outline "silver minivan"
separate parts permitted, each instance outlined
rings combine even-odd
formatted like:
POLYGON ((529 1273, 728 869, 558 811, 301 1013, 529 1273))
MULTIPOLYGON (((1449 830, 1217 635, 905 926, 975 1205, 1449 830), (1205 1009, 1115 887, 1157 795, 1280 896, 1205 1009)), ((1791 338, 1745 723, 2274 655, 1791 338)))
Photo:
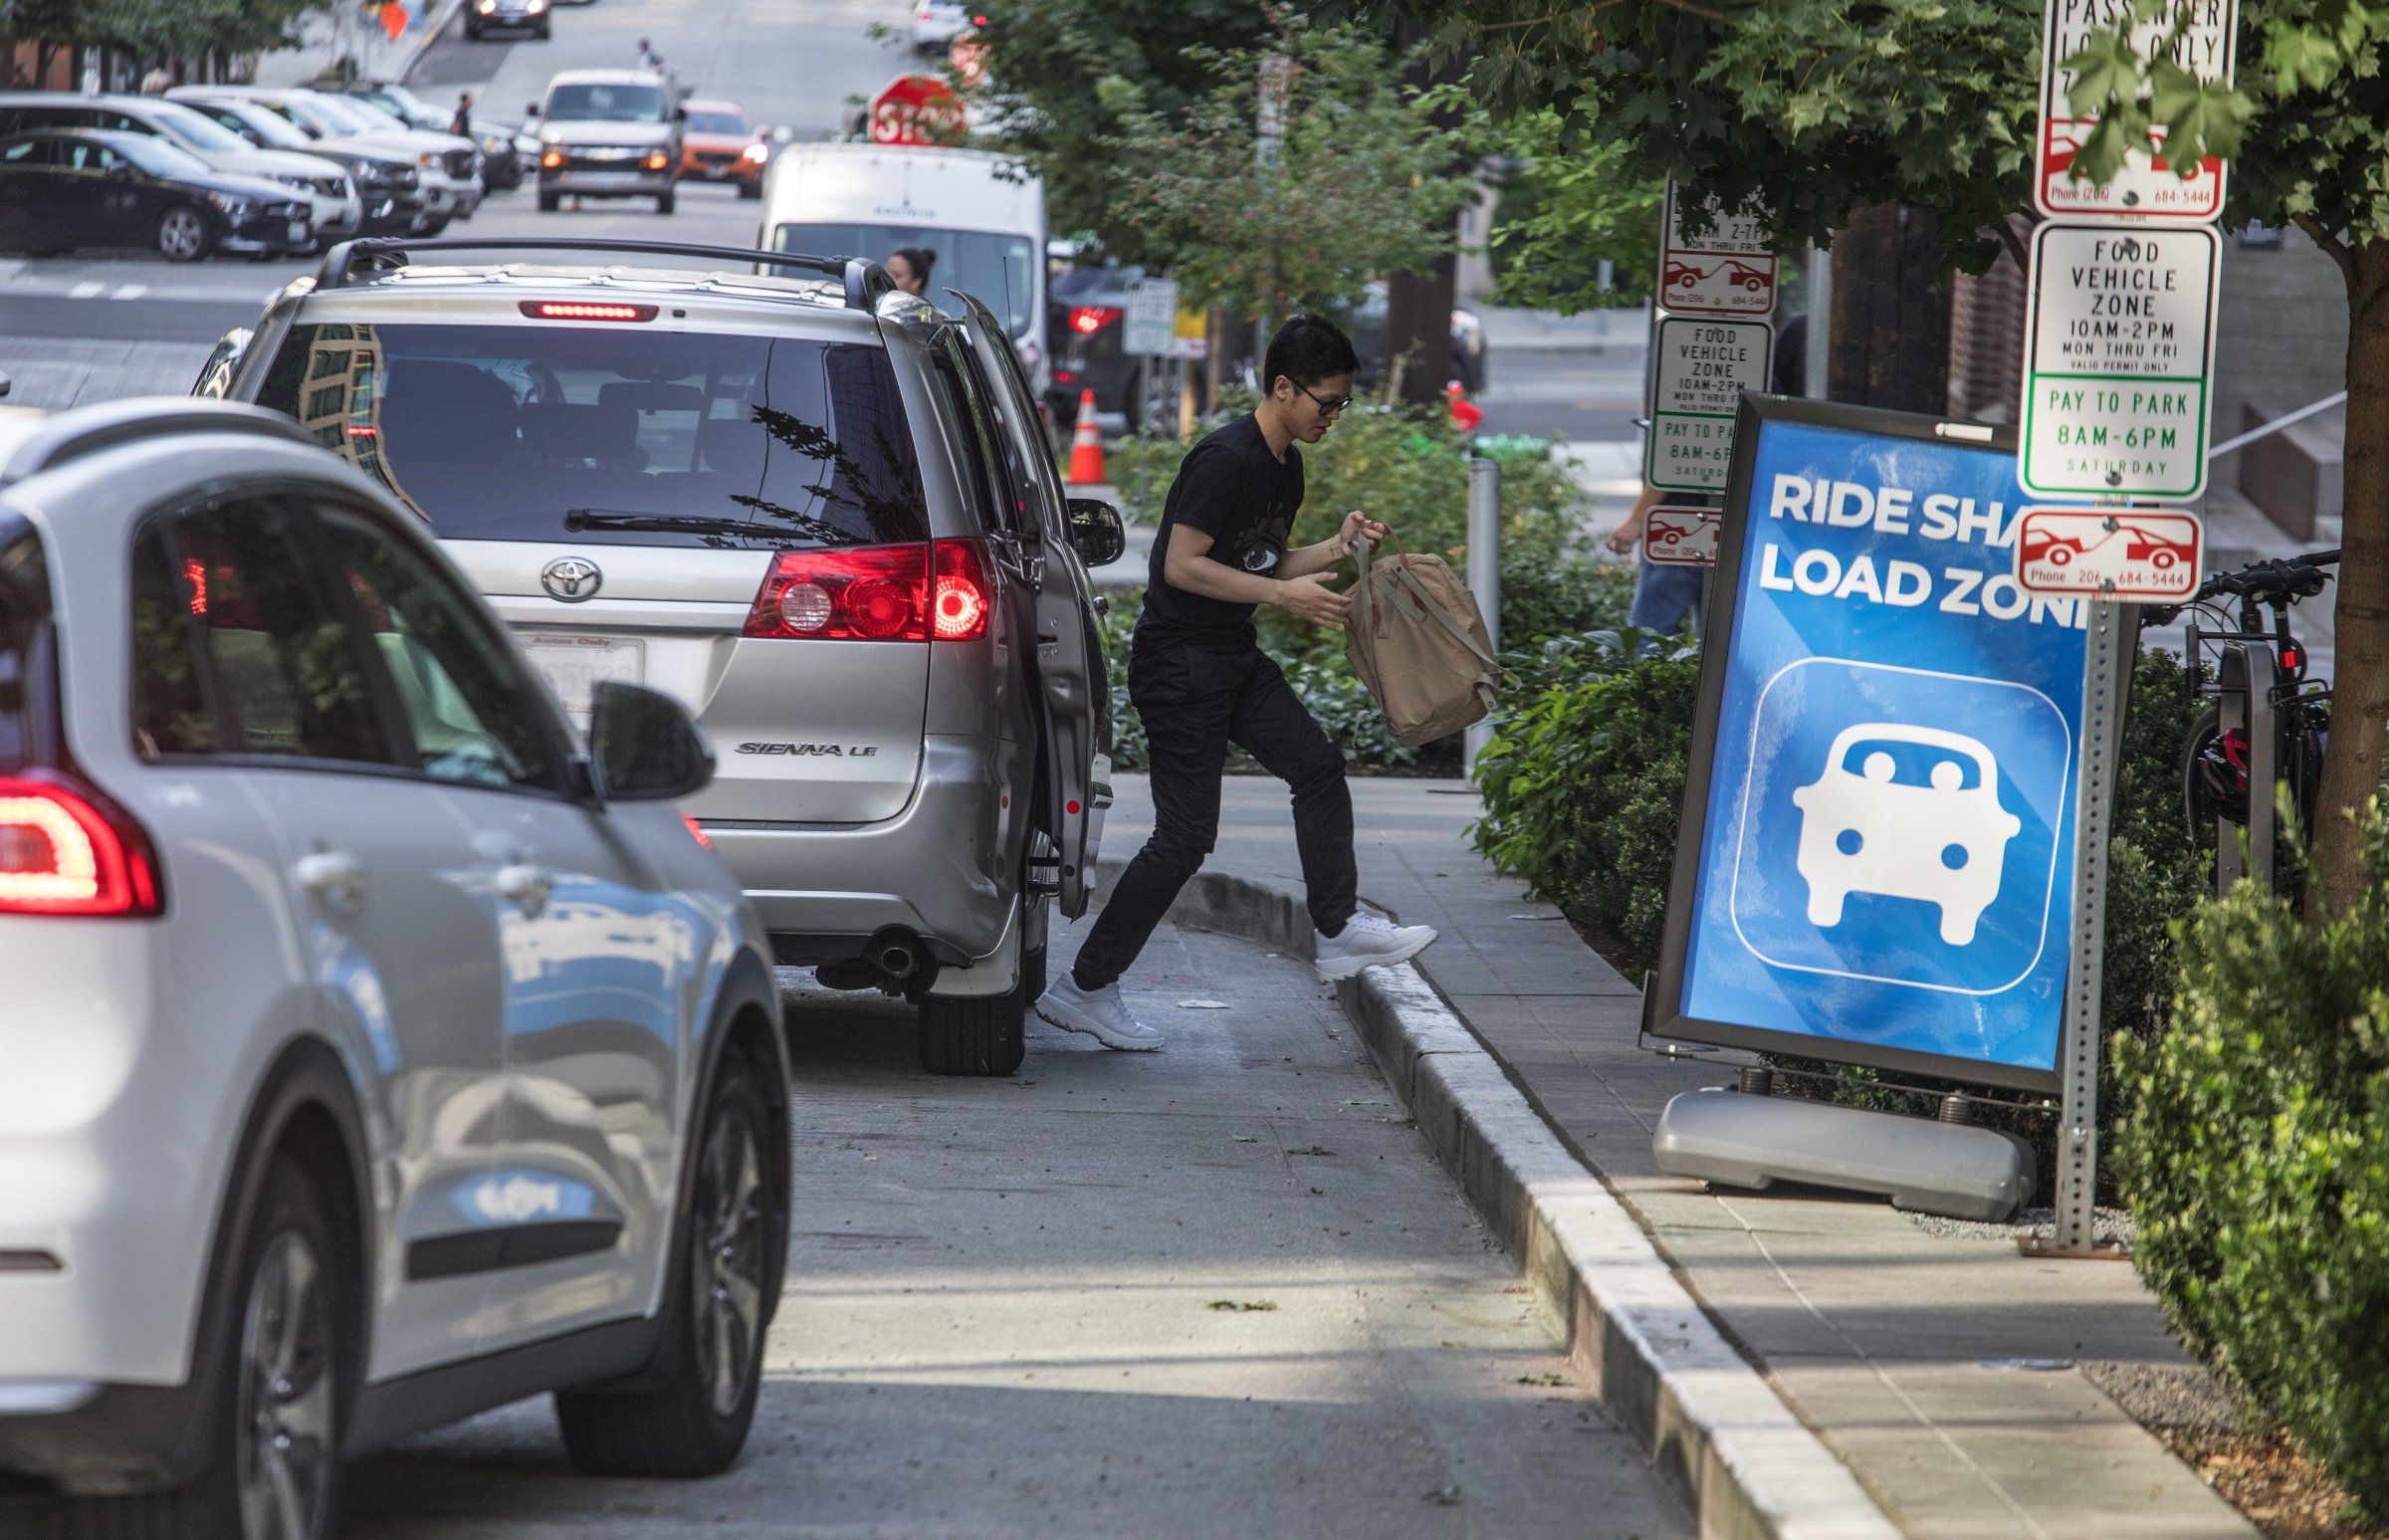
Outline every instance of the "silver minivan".
POLYGON ((227 338, 210 385, 287 413, 418 512, 577 712, 606 680, 648 685, 684 701, 720 749, 720 773, 686 805, 760 910, 781 963, 814 966, 830 988, 884 990, 918 1002, 922 1063, 936 1073, 1008 1074, 1021 1062, 1023 1013, 1042 989, 1049 910, 1082 914, 1109 795, 1109 691, 1087 565, 1118 557, 1121 526, 1108 505, 1066 497, 1005 326, 976 300, 956 295, 948 312, 894 289, 883 268, 857 260, 602 241, 354 243, 275 301, 250 339, 227 338), (538 265, 456 266, 460 252, 499 246, 550 249, 538 265), (737 262, 749 272, 618 265, 643 253, 684 262, 737 262))

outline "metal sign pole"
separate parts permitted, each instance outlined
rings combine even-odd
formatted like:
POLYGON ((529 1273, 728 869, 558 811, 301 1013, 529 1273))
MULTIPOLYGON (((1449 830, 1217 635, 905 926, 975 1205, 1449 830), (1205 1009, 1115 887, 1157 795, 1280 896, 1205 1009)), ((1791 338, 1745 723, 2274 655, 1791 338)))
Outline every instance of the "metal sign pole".
MULTIPOLYGON (((1482 614, 1496 657, 1500 649, 1500 462, 1486 456, 1470 459, 1466 533, 1467 582, 1482 614)), ((1472 775, 1475 760, 1493 733, 1490 721, 1481 721, 1465 729, 1463 776, 1472 775)))
POLYGON ((2120 1245, 2098 1245, 2094 1234, 2098 1084, 2105 907, 2113 787, 2131 676, 2130 637, 2126 605, 2104 597, 2091 600, 2084 656, 2081 743, 2077 770, 2073 915, 2067 997, 2061 1049, 2062 1105, 2057 1157, 2054 1234, 2047 1240, 2030 1235, 2019 1243, 2025 1253, 2046 1256, 2118 1258, 2128 1254, 2120 1245))

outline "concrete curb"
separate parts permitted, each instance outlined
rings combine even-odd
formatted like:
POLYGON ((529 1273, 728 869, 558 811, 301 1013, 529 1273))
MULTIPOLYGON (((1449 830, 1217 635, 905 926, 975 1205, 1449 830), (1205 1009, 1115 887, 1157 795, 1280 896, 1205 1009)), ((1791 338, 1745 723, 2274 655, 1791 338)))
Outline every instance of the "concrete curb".
MULTIPOLYGON (((1405 964, 1338 985, 1339 999, 1422 1133, 1493 1230, 1511 1248, 1612 1420, 1630 1432, 1685 1498, 1706 1540, 1887 1540, 1902 1534, 1842 1461, 1795 1416, 1765 1377, 1733 1348, 1602 1179, 1572 1155, 1471 1031, 1413 967, 1405 964)), ((1253 942, 1299 958, 1310 956, 1311 924, 1298 893, 1271 884, 1208 870, 1190 883, 1171 914, 1173 922, 1253 942)), ((1104 861, 1098 879, 1107 891, 1123 863, 1104 861)))

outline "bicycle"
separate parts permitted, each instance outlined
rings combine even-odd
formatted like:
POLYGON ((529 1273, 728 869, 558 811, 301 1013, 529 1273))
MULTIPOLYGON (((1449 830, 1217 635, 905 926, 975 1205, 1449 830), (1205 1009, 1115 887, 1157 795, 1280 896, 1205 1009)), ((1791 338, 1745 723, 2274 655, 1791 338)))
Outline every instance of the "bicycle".
POLYGON ((2210 826, 2217 834, 2219 892, 2246 874, 2234 825, 2250 829, 2246 864, 2278 881, 2273 798, 2253 798, 2251 788, 2288 782, 2293 829, 2308 827, 2318 794, 2333 692, 2327 682, 2307 682, 2308 656, 2291 629, 2288 612, 2300 601, 2321 594, 2341 553, 2336 548, 2211 574, 2186 604, 2144 609, 2143 624, 2165 624, 2188 609, 2184 652, 2204 693, 2217 697, 2193 726, 2184 745, 2181 774, 2184 821, 2194 841, 2210 826), (2217 651, 2211 674, 2204 659, 2209 645, 2217 651), (2219 601, 2237 600, 2237 617, 2219 601))

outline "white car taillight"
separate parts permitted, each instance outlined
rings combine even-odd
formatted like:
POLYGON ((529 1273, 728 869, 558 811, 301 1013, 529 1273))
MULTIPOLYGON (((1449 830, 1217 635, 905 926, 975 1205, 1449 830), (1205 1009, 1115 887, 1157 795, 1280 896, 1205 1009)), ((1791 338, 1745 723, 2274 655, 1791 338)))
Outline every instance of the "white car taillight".
POLYGON ((134 823, 94 797, 55 780, 0 776, 0 914, 64 916, 142 916, 158 914, 161 905, 155 864, 147 838, 134 823))

